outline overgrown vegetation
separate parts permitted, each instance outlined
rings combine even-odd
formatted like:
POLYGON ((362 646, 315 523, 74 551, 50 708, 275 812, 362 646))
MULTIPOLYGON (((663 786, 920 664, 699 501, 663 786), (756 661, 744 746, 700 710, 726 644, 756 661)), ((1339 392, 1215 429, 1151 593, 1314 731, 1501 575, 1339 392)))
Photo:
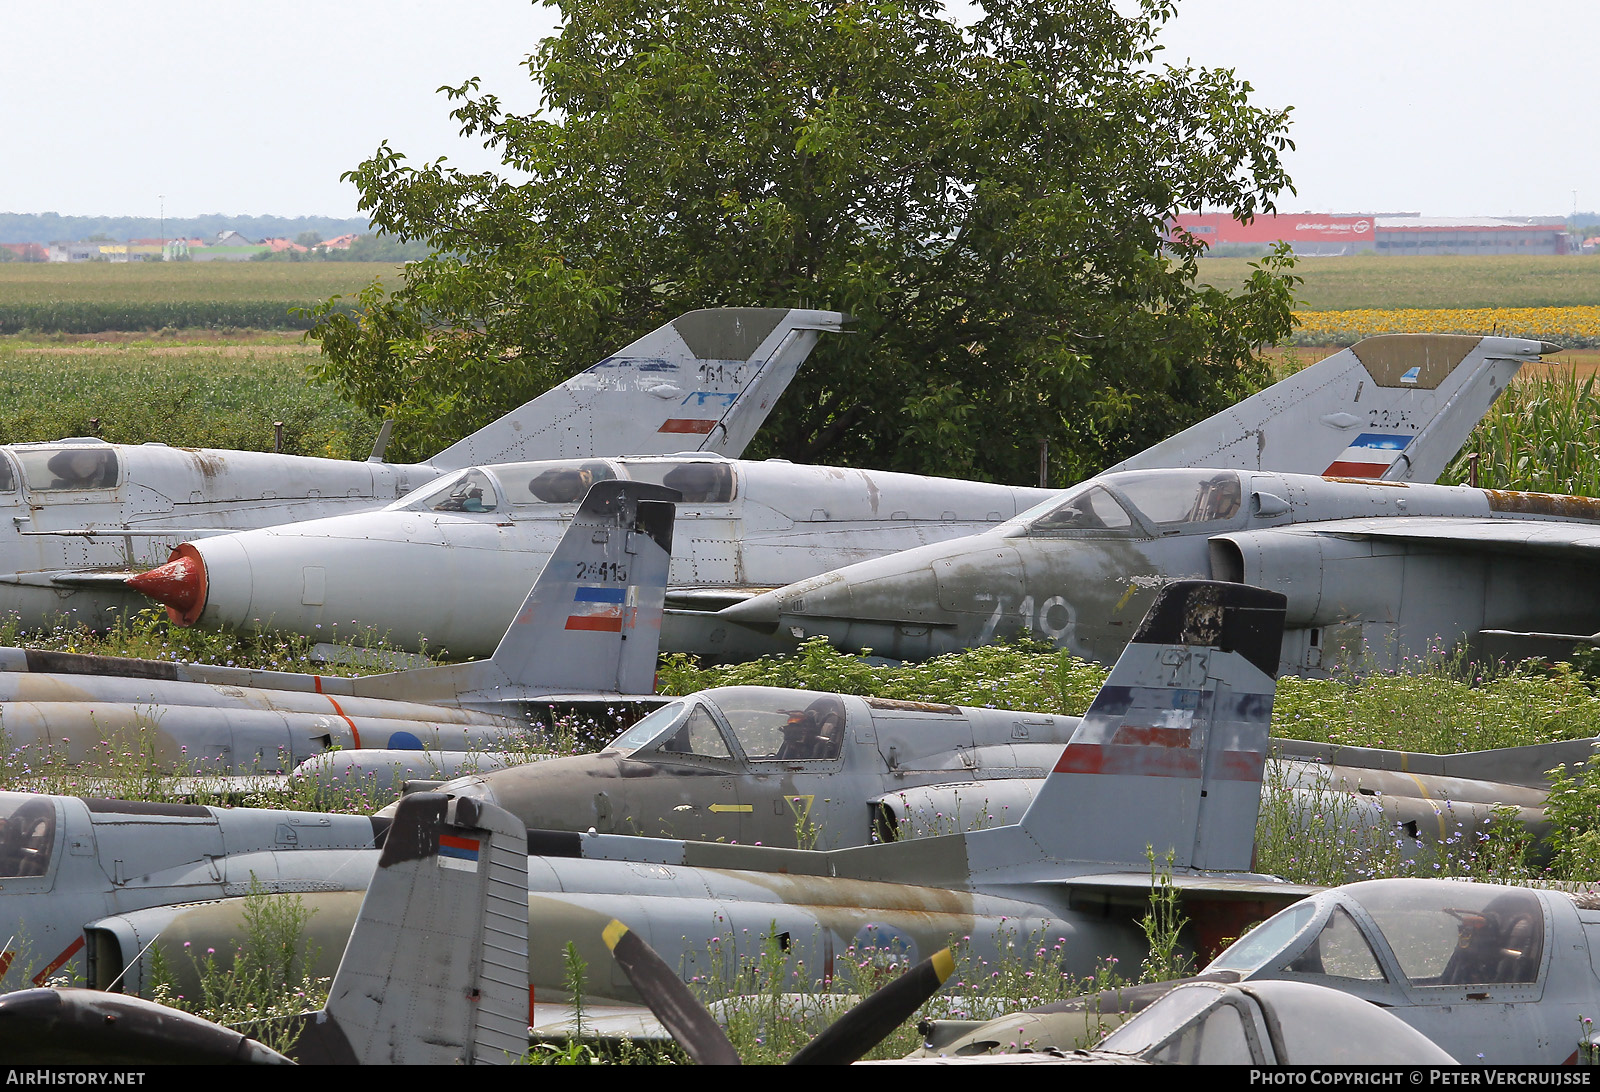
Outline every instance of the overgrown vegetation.
POLYGON ((159 946, 152 951, 152 988, 147 996, 156 1002, 199 1015, 250 1036, 281 1053, 289 1053, 300 1034, 300 1024, 294 1017, 323 1007, 330 980, 311 975, 321 949, 305 935, 311 913, 297 896, 270 895, 252 876, 251 891, 246 897, 243 911, 244 933, 231 953, 195 952, 188 942, 170 958, 159 946), (182 993, 181 981, 195 983, 190 994, 182 993))
MULTIPOLYGON (((1455 659, 1442 656, 1406 663, 1404 671, 1321 680, 1286 677, 1279 681, 1273 724, 1274 736, 1356 746, 1443 753, 1582 738, 1600 733, 1600 699, 1585 676, 1559 664, 1552 668, 1501 666, 1469 676, 1455 659)), ((701 668, 689 656, 664 656, 659 678, 661 692, 674 694, 723 685, 774 685, 904 699, 1074 715, 1083 713, 1104 680, 1108 669, 1031 642, 994 645, 941 657, 922 664, 878 666, 831 648, 823 638, 812 638, 796 654, 732 666, 701 668)))

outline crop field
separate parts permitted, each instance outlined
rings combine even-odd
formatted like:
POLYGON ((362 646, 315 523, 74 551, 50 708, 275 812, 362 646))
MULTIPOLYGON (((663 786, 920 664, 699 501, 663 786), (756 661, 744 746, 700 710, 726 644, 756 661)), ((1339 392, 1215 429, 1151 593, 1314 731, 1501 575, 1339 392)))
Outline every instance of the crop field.
POLYGON ((1495 334, 1549 341, 1569 348, 1600 349, 1600 306, 1569 306, 1559 307, 1409 308, 1366 308, 1336 311, 1296 311, 1297 327, 1292 340, 1301 345, 1330 346, 1350 345, 1367 336, 1396 333, 1438 333, 1495 334))
POLYGON ((84 333, 192 328, 305 329, 310 321, 289 311, 317 303, 335 295, 355 295, 376 277, 398 277, 398 267, 385 263, 301 262, 43 263, 0 262, 0 335, 22 331, 84 333))
POLYGON ((93 434, 117 443, 166 442, 174 445, 273 450, 275 421, 284 422, 284 451, 295 454, 340 458, 366 458, 379 425, 326 390, 306 383, 305 367, 318 350, 292 334, 264 337, 198 338, 160 337, 112 340, 90 340, 59 336, 52 338, 0 338, 0 443, 48 440, 93 434))
MULTIPOLYGON (((1417 309, 1541 308, 1600 307, 1600 255, 1518 257, 1514 256, 1470 257, 1389 257, 1358 255, 1349 257, 1300 259, 1295 272, 1304 279, 1298 290, 1299 307, 1314 311, 1417 309)), ((1201 260, 1199 280, 1224 288, 1239 287, 1248 275, 1251 258, 1219 258, 1201 260)))

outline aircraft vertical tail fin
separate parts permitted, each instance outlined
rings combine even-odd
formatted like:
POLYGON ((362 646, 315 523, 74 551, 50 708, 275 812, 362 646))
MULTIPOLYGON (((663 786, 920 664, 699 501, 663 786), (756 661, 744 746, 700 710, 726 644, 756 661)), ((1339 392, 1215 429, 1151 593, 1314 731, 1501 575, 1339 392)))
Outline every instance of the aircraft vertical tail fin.
POLYGON ((592 691, 653 694, 677 493, 662 486, 610 479, 593 485, 487 664, 517 687, 565 692, 592 691))
POLYGON ((782 308, 720 308, 688 312, 437 454, 428 464, 442 472, 477 465, 539 459, 661 454, 703 449, 738 458, 823 332, 841 330, 849 317, 837 312, 782 308))
POLYGON ((1521 366, 1559 347, 1527 339, 1429 334, 1398 334, 1370 337, 1291 376, 1224 411, 1109 469, 1113 471, 1173 467, 1213 467, 1420 482, 1435 482, 1521 366))
POLYGON ((299 1061, 417 1064, 499 1063, 520 1059, 527 1051, 527 867, 525 827, 506 811, 481 801, 420 792, 401 798, 345 954, 335 975, 325 1009, 309 1020, 296 1053, 299 1061))
POLYGON ((1286 603, 1284 595, 1240 584, 1182 580, 1164 587, 1018 826, 1051 859, 1144 866, 1148 846, 1162 859, 1170 849, 1174 868, 1243 871, 1250 868, 1286 603))
POLYGON ((490 659, 369 676, 351 680, 350 691, 359 696, 409 700, 511 701, 548 695, 647 695, 653 693, 678 491, 650 483, 608 478, 592 485, 490 659))

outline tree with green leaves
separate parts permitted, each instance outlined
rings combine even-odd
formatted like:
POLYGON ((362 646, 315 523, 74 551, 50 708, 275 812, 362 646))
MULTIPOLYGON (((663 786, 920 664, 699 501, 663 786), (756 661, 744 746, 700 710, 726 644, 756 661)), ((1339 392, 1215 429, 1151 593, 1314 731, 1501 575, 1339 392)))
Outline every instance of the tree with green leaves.
POLYGON ((501 154, 506 174, 457 172, 444 160, 413 166, 387 145, 349 174, 373 223, 390 237, 428 242, 434 256, 409 266, 399 287, 371 286, 353 318, 327 305, 311 335, 323 346, 317 374, 363 408, 397 418, 396 443, 408 456, 433 451, 687 309, 726 305, 813 306, 852 312, 855 334, 823 340, 757 439, 751 455, 1023 482, 1036 478, 1039 440, 1049 440, 1055 483, 1074 481, 1230 403, 1262 380, 1252 350, 1288 333, 1294 279, 1277 254, 1233 295, 1195 283, 1198 241, 1169 238, 1168 218, 1179 209, 1217 208, 1248 218, 1290 186, 1282 165, 1288 111, 1257 108, 1233 72, 1157 65, 1157 32, 1175 12, 1170 0, 1141 0, 1131 16, 1107 0, 990 0, 970 27, 951 21, 934 0, 685 0, 667 5, 629 0, 546 0, 560 5, 565 25, 526 61, 544 104, 534 116, 510 114, 474 80, 446 90, 463 132, 501 154))

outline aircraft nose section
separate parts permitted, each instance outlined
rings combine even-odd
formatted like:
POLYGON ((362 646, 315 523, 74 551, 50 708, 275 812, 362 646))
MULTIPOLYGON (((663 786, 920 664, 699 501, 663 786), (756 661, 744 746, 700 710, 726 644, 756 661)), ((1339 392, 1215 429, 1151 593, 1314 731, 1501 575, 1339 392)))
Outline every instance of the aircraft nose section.
POLYGON ((197 549, 184 542, 173 551, 166 564, 128 579, 127 585, 166 607, 169 619, 177 626, 191 626, 197 621, 205 605, 207 589, 206 566, 197 549))
POLYGON ((781 590, 763 593, 744 601, 722 609, 718 614, 740 624, 761 632, 775 632, 782 614, 782 597, 781 590))

